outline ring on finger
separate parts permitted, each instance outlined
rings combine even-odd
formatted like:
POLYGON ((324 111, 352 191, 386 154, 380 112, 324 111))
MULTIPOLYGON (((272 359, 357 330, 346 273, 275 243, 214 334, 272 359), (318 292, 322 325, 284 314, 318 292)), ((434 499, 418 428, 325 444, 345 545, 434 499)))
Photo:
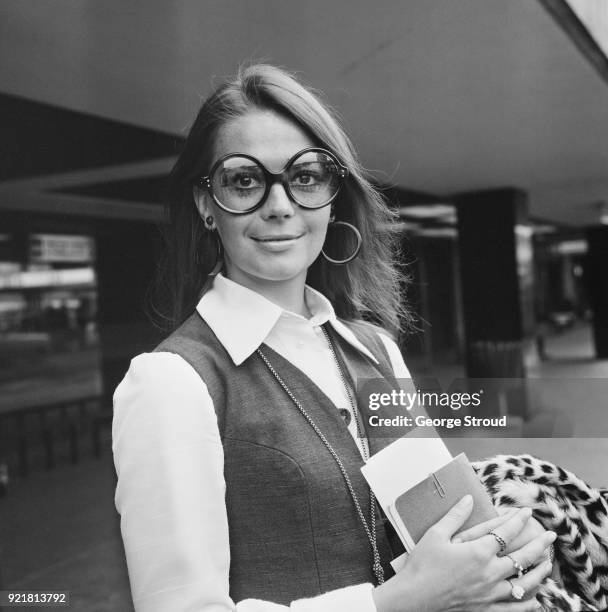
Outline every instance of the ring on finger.
POLYGON ((523 598, 525 594, 525 589, 520 585, 514 585, 512 581, 508 578, 506 579, 509 584, 511 588, 511 594, 514 599, 520 601, 518 600, 524 599, 523 598))
POLYGON ((521 578, 524 574, 526 570, 526 568, 524 568, 522 564, 515 559, 510 554, 506 554, 505 556, 510 559, 513 565, 513 566, 517 573, 519 578, 521 578))
POLYGON ((488 535, 490 535, 494 537, 499 546, 499 550, 497 554, 500 557, 505 555, 507 547, 505 540, 500 536, 493 531, 490 531, 488 535))

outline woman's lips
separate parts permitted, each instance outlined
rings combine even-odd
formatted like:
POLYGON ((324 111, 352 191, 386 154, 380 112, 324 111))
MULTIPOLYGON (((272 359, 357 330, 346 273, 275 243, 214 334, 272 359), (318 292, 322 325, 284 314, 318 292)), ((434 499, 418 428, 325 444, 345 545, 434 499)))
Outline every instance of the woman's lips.
POLYGON ((302 234, 298 235, 290 234, 283 234, 279 235, 257 236, 253 236, 252 239, 261 242, 272 242, 279 241, 294 240, 302 236, 302 234))
POLYGON ((281 234, 279 235, 274 235, 254 236, 250 237, 262 248, 268 251, 274 252, 278 252, 286 250, 292 247, 304 234, 294 235, 296 234, 281 234))

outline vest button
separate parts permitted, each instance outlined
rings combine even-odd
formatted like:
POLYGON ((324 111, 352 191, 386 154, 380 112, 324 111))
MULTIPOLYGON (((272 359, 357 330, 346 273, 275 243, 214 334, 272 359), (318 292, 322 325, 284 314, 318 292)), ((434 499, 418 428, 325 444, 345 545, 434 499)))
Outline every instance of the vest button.
POLYGON ((339 411, 340 415, 344 421, 347 426, 350 424, 351 418, 351 414, 349 410, 342 408, 339 411))

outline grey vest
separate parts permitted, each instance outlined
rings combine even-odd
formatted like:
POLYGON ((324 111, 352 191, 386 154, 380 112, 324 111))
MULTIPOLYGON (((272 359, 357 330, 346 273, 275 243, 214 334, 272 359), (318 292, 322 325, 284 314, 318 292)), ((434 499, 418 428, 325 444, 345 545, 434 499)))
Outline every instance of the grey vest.
MULTIPOLYGON (((216 411, 224 452, 224 469, 231 558, 230 573, 230 595, 234 601, 255 598, 286 604, 296 599, 363 582, 374 582, 371 547, 339 468, 319 438, 255 352, 237 367, 204 320, 196 312, 155 350, 176 353, 190 363, 207 385, 216 411)), ((265 344, 262 350, 290 389, 326 437, 343 462, 368 522, 370 515, 369 490, 360 472, 363 461, 354 441, 334 404, 304 373, 265 344)), ((381 363, 378 367, 327 326, 343 368, 354 382, 359 377, 393 376, 390 361, 383 344, 369 324, 348 322, 348 326, 381 363)), ((384 518, 377 514, 377 542, 387 577, 393 573, 388 563, 396 552, 396 541, 384 518)), ((370 444, 372 454, 389 443, 389 439, 371 437, 370 444)), ((358 406, 364 418, 366 407, 358 406)))

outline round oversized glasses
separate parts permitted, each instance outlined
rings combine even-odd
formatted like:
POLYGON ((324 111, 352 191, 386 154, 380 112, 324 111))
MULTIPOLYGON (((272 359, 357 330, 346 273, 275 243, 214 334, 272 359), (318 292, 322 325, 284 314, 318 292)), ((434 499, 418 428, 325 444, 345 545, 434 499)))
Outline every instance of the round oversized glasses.
POLYGON ((348 174, 348 169, 330 152, 321 148, 307 148, 295 154, 279 172, 271 172, 258 160, 250 155, 235 153, 220 158, 212 167, 208 175, 198 180, 198 186, 207 189, 218 206, 227 212, 234 214, 245 214, 253 212, 264 204, 274 183, 281 183, 290 199, 299 206, 308 209, 318 209, 330 204, 337 196, 343 180, 348 174))

